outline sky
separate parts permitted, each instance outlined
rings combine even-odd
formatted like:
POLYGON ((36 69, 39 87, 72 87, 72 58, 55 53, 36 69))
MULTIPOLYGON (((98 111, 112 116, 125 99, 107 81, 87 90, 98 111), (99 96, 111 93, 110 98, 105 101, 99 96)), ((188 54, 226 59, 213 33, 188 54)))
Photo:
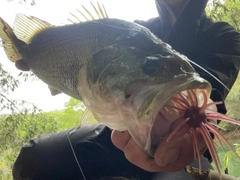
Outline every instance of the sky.
MULTIPOLYGON (((23 13, 28 15, 35 16, 48 22, 57 25, 65 24, 67 19, 71 17, 70 12, 76 13, 76 8, 80 10, 82 5, 89 7, 89 0, 36 0, 36 6, 31 6, 24 4, 20 4, 18 0, 15 0, 11 2, 7 0, 1 0, 0 5, 0 17, 4 19, 10 26, 13 26, 14 21, 16 13, 23 13)), ((19 99, 34 103, 36 105, 41 109, 45 111, 59 110, 64 108, 64 104, 71 98, 69 96, 62 94, 55 96, 51 96, 50 92, 46 84, 39 80, 40 81, 32 81, 22 82, 18 89, 14 93, 10 94, 10 98, 15 99, 19 99)), ((137 19, 144 20, 157 16, 157 12, 155 6, 155 0, 122 0, 118 1, 114 0, 98 0, 98 2, 103 3, 107 12, 109 17, 112 18, 124 19, 130 21, 137 19)), ((2 48, 0 46, 0 62, 5 70, 11 73, 16 77, 20 72, 7 58, 2 48)), ((95 1, 91 1, 92 3, 97 2, 95 1)))

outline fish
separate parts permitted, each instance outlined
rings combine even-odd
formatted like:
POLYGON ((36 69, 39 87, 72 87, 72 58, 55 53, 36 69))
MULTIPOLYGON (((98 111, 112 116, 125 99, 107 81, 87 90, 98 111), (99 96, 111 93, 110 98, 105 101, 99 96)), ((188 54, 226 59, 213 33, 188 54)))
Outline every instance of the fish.
POLYGON ((49 86, 52 94, 64 93, 82 101, 98 122, 102 123, 112 129, 129 132, 139 146, 152 156, 160 141, 167 136, 167 141, 174 139, 179 130, 184 129, 182 135, 187 134, 192 137, 195 159, 201 160, 196 134, 201 133, 211 154, 219 175, 221 166, 210 132, 214 134, 216 138, 223 141, 234 151, 232 147, 222 135, 217 130, 218 126, 214 121, 219 120, 239 125, 239 122, 217 112, 216 105, 222 102, 211 102, 210 96, 212 88, 210 83, 196 72, 191 63, 194 63, 185 56, 177 52, 169 45, 158 38, 146 28, 133 22, 108 17, 105 9, 99 5, 93 6, 98 18, 96 19, 91 16, 91 21, 86 17, 92 13, 85 9, 85 14, 80 12, 87 21, 81 22, 77 16, 73 15, 75 21, 70 19, 71 24, 60 26, 55 26, 36 17, 17 13, 13 29, 0 17, 0 35, 7 57, 13 62, 23 60, 35 75, 49 86))

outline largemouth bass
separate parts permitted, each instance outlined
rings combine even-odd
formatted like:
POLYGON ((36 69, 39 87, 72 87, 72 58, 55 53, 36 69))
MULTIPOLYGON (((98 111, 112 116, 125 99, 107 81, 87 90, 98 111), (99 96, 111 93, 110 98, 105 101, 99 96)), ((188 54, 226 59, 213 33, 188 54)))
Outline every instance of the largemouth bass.
POLYGON ((107 18, 106 14, 100 8, 101 19, 63 26, 54 26, 35 17, 31 17, 21 14, 17 14, 13 30, 3 19, 0 19, 0 33, 6 53, 9 59, 14 62, 21 59, 28 65, 33 73, 53 89, 83 101, 86 106, 98 121, 113 129, 122 131, 127 129, 138 144, 152 156, 156 147, 163 137, 169 134, 169 141, 179 129, 184 128, 189 135, 193 137, 195 154, 199 158, 198 144, 195 134, 201 132, 220 173, 220 163, 211 137, 207 128, 217 136, 222 138, 208 119, 214 120, 218 119, 240 125, 240 123, 217 113, 215 103, 210 101, 211 85, 207 80, 200 77, 191 65, 189 59, 172 49, 170 45, 163 42, 144 27, 134 23, 123 20, 107 18))

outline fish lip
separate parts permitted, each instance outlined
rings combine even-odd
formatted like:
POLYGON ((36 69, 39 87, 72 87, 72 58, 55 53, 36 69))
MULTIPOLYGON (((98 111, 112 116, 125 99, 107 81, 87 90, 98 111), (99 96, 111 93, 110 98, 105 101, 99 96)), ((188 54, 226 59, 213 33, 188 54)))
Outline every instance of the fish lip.
POLYGON ((168 83, 158 92, 154 95, 151 101, 143 103, 138 112, 138 116, 140 121, 143 122, 150 122, 148 126, 151 126, 150 130, 148 131, 147 138, 146 142, 143 148, 146 151, 151 155, 153 156, 154 152, 154 150, 152 147, 151 139, 151 135, 152 127, 156 119, 158 114, 166 103, 175 95, 183 91, 191 89, 203 89, 207 90, 208 94, 208 98, 210 96, 211 88, 211 84, 206 80, 202 78, 196 73, 192 73, 190 74, 186 74, 175 77, 172 81, 168 83))
POLYGON ((175 77, 173 81, 170 82, 165 84, 154 96, 153 94, 152 100, 147 102, 143 103, 139 110, 138 118, 142 119, 144 114, 148 114, 151 113, 152 115, 156 114, 156 110, 158 112, 168 100, 176 94, 181 92, 182 91, 192 89, 208 89, 208 92, 212 91, 211 90, 211 84, 206 80, 200 77, 196 74, 193 74, 189 75, 181 75, 177 77, 175 77), (141 110, 142 108, 146 109, 142 111, 141 110), (146 106, 148 108, 143 108, 146 106), (155 113, 153 113, 153 109, 154 111, 155 113))

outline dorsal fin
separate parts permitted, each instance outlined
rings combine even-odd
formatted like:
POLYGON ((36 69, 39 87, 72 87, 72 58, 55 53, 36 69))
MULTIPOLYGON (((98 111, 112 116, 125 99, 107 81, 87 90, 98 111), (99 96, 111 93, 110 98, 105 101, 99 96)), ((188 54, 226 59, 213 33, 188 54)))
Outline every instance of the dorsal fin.
POLYGON ((0 37, 2 40, 2 45, 7 56, 10 61, 15 62, 18 60, 20 60, 22 58, 20 54, 18 53, 14 44, 13 41, 14 36, 15 36, 11 27, 1 18, 0 19, 0 37))
POLYGON ((103 4, 102 3, 102 7, 97 1, 97 5, 94 5, 91 1, 91 4, 93 8, 94 13, 90 13, 92 12, 89 10, 84 6, 82 6, 83 10, 82 11, 78 9, 76 9, 79 14, 77 15, 76 15, 72 13, 70 13, 75 20, 69 19, 67 20, 70 22, 74 24, 81 23, 83 21, 89 21, 99 19, 103 19, 108 18, 108 16, 105 8, 103 4), (78 17, 79 15, 80 13, 80 17, 78 17), (97 16, 97 18, 94 17, 97 16), (80 19, 84 18, 83 19, 83 20, 80 19), (74 21, 77 20, 77 22, 74 21))
POLYGON ((38 33, 43 31, 49 28, 54 26, 51 24, 38 18, 31 16, 27 16, 23 14, 17 14, 15 20, 14 24, 13 31, 17 38, 24 42, 28 44, 30 44, 33 37, 37 35, 38 33))

